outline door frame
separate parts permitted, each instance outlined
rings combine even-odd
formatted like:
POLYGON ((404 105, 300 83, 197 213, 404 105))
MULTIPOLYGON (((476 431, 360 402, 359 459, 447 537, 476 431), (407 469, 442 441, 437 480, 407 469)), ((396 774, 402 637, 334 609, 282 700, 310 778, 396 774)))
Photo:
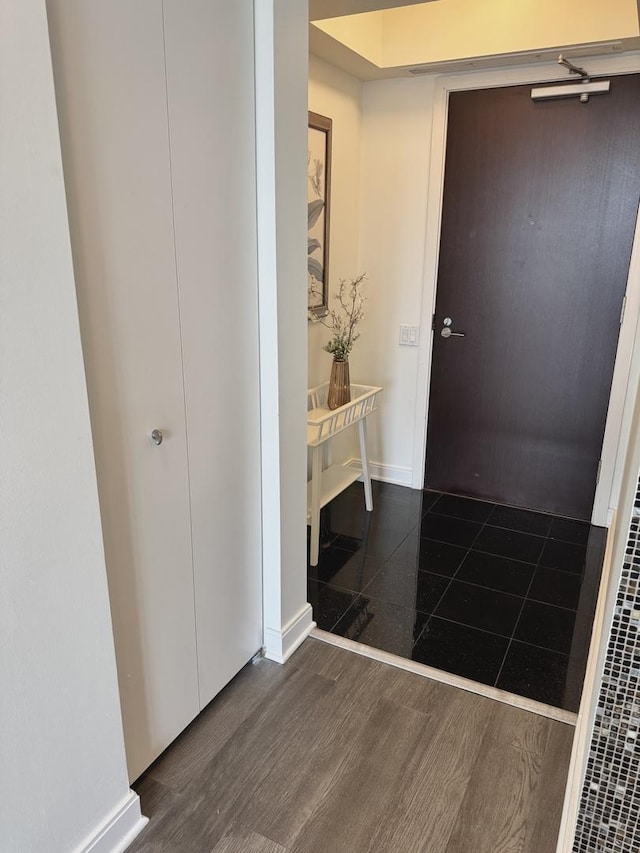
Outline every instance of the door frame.
MULTIPOLYGON (((602 526, 609 526, 613 512, 617 507, 624 462, 629 443, 631 423, 640 373, 640 330, 637 325, 640 314, 640 211, 636 223, 626 293, 626 306, 620 331, 601 455, 601 465, 592 514, 592 523, 602 526)), ((563 79, 556 62, 543 65, 501 68, 438 77, 435 82, 428 175, 427 215, 422 295, 421 328, 430 330, 435 308, 443 199, 449 96, 452 92, 520 85, 531 85, 563 79)), ((424 487, 429 396, 434 333, 421 335, 418 358, 418 383, 416 391, 412 487, 424 487)), ((612 55, 581 58, 581 64, 587 65, 591 74, 612 76, 640 72, 640 53, 617 56, 612 55)))

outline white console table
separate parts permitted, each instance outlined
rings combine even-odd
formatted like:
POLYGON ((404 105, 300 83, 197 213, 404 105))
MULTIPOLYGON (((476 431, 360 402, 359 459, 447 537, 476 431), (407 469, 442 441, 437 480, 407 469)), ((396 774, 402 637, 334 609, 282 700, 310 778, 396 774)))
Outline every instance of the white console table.
POLYGON ((312 566, 318 565, 319 553, 320 510, 352 483, 362 476, 364 483, 366 511, 373 511, 372 493, 366 442, 366 418, 375 411, 378 395, 384 390, 380 387, 351 384, 352 398, 350 402, 334 410, 327 409, 328 382, 308 390, 307 443, 311 451, 311 476, 307 491, 307 522, 311 525, 310 562, 312 566), (322 470, 322 446, 334 436, 355 424, 359 427, 361 466, 332 465, 322 470))

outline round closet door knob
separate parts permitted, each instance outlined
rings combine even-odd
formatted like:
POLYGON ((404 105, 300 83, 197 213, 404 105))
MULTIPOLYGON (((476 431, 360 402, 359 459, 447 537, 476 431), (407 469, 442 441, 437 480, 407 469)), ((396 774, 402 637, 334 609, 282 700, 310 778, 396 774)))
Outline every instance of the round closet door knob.
POLYGON ((162 431, 158 429, 154 429, 151 433, 151 438, 155 445, 160 445, 163 440, 163 435, 162 431))

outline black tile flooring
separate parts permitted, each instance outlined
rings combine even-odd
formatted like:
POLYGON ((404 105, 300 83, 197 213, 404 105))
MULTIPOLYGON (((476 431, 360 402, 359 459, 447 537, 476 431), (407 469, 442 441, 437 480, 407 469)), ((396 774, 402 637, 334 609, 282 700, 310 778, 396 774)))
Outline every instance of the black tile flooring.
POLYGON ((308 596, 320 628, 419 662, 574 712, 578 710, 607 531, 581 522, 475 500, 374 482, 374 512, 365 512, 362 483, 355 483, 323 509, 319 565, 308 569, 308 596))

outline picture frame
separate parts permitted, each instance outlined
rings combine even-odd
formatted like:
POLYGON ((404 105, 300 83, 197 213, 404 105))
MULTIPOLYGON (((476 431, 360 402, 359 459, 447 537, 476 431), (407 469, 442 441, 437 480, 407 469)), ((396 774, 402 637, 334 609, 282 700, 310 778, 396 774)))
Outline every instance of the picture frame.
POLYGON ((307 174, 308 209, 308 308, 311 315, 324 316, 328 310, 328 289, 331 171, 332 119, 310 111, 308 115, 308 151, 307 174))

